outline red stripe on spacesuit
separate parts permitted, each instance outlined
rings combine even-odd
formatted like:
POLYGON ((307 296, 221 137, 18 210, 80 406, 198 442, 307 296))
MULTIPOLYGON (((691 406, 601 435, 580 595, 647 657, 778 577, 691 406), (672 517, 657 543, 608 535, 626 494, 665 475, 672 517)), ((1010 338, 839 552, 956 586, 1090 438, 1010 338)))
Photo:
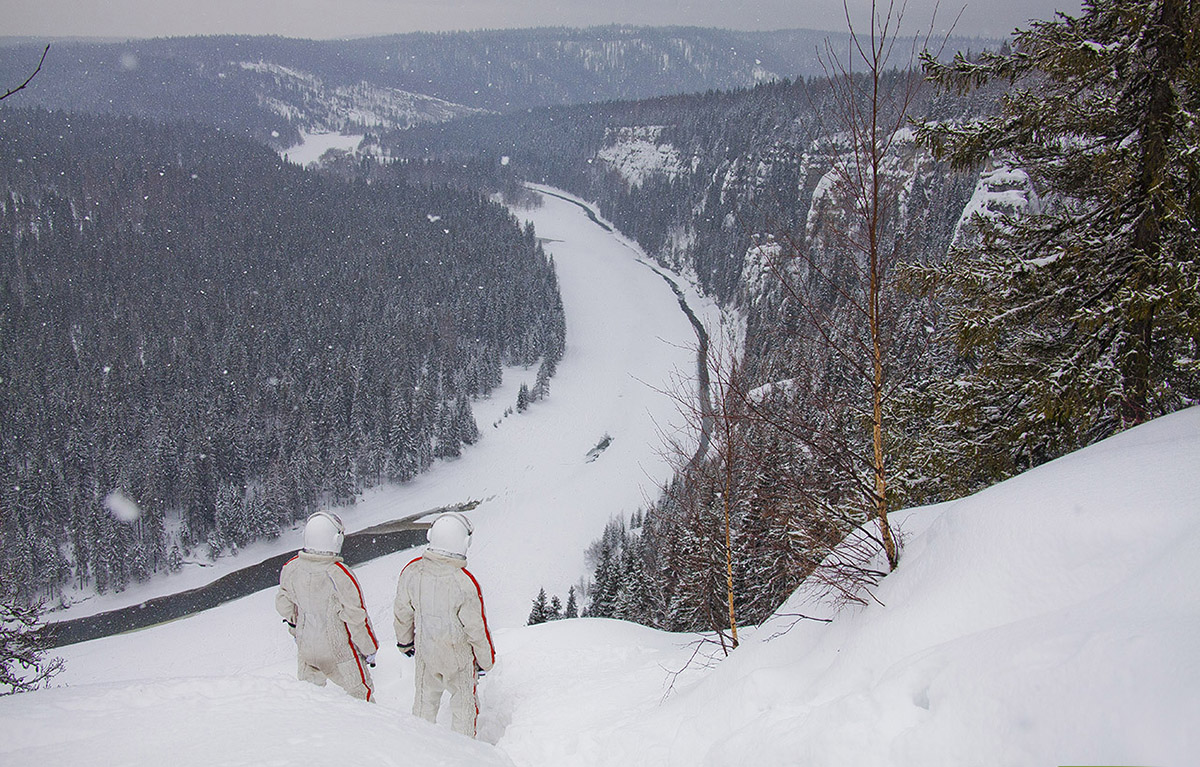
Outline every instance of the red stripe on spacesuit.
POLYGON ((361 659, 357 651, 354 646, 349 627, 344 625, 346 629, 348 642, 359 671, 361 681, 364 687, 367 691, 366 701, 370 702, 372 694, 372 690, 366 680, 366 676, 363 668, 361 659))
POLYGON ((472 729, 476 736, 478 733, 479 703, 477 690, 478 684, 478 675, 473 675, 472 697, 475 705, 475 715, 472 729))
MULTIPOLYGON (((347 575, 355 586, 359 597, 361 607, 366 611, 365 603, 361 588, 351 571, 340 562, 334 563, 347 575)), ((379 643, 374 634, 368 618, 365 622, 368 633, 375 645, 377 651, 379 647, 379 643)), ((347 631, 349 635, 349 629, 347 626, 347 631)))
POLYGON ((412 560, 401 569, 401 574, 410 566, 424 558, 420 556, 412 560))
POLYGON ((491 654, 491 660, 494 665, 495 659, 495 651, 488 627, 481 588, 478 582, 473 575, 467 570, 464 567, 462 571, 469 578, 474 585, 479 596, 480 606, 485 632, 491 654))

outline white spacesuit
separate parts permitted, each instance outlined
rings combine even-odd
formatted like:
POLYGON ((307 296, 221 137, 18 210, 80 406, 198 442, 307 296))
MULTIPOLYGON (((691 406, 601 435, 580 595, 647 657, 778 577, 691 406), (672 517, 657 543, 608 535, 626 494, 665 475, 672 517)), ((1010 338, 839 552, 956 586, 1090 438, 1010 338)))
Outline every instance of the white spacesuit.
POLYGON ((351 570, 343 563, 340 553, 344 536, 344 527, 337 515, 319 511, 310 517, 306 525, 304 539, 305 547, 281 569, 276 607, 296 641, 298 660, 298 678, 323 686, 328 678, 357 698, 371 701, 373 693, 369 667, 373 666, 378 644, 369 620, 361 588, 351 570))
POLYGON ((400 573, 394 607, 396 637, 399 648, 416 659, 416 681, 413 714, 435 722, 443 692, 450 691, 453 730, 471 737, 475 737, 478 712, 476 685, 479 674, 492 668, 495 655, 485 616, 481 590, 477 581, 465 568, 472 527, 468 519, 460 513, 447 513, 437 518, 428 531, 429 544, 423 556, 410 562, 400 573))

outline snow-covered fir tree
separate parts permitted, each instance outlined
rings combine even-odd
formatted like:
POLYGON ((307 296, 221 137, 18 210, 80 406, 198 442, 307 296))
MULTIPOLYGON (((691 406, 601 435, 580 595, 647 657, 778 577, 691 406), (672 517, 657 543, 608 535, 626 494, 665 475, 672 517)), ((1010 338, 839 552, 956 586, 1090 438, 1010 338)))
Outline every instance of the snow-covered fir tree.
POLYGON ((576 618, 579 616, 575 586, 571 586, 568 591, 567 601, 564 610, 563 617, 567 619, 576 618))
MULTIPOLYGON (((576 615, 564 615, 562 601, 557 594, 548 599, 545 589, 541 587, 537 596, 533 601, 526 625, 535 625, 546 622, 559 620, 565 617, 579 617, 576 615)), ((569 604, 574 610, 574 592, 573 587, 569 593, 569 604)))
POLYGON ((949 303, 949 326, 962 354, 961 362, 931 395, 945 418, 955 423, 962 467, 980 479, 1006 475, 1200 399, 1200 133, 1200 2, 1192 0, 1088 0, 1077 17, 1062 15, 1018 31, 1011 49, 945 64, 926 59, 928 74, 948 90, 969 91, 993 81, 1012 82, 995 116, 963 123, 933 122, 920 129, 921 140, 961 169, 989 162, 993 170, 1009 168, 1028 174, 1041 208, 972 218, 946 266, 923 272, 949 303))
POLYGON ((526 624, 531 626, 546 622, 548 619, 548 610, 547 595, 544 588, 541 588, 537 596, 534 600, 526 624))
POLYGON ((4 593, 0 594, 0 695, 6 695, 37 689, 63 669, 62 659, 46 657, 44 627, 41 623, 40 604, 29 605, 18 597, 15 589, 6 584, 4 593))

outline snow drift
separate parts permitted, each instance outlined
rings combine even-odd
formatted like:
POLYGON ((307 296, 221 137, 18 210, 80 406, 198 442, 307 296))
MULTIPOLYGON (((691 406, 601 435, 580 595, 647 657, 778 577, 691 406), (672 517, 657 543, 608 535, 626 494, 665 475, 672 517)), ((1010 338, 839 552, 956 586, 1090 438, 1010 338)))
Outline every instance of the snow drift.
MULTIPOLYGON (((838 613, 832 622, 794 621, 789 614, 824 610, 802 590, 730 657, 708 667, 695 663, 676 677, 692 656, 691 638, 614 621, 574 620, 498 632, 499 664, 483 683, 482 745, 408 716, 412 662, 381 652, 378 706, 355 702, 334 688, 316 689, 292 680, 292 650, 267 614, 269 592, 163 627, 68 648, 70 686, 0 700, 0 761, 8 765, 109 761, 133 764, 296 764, 358 756, 385 764, 422 758, 443 764, 870 765, 1191 764, 1200 746, 1192 723, 1200 720, 1200 664, 1193 649, 1200 630, 1200 593, 1191 578, 1200 537, 1200 408, 1193 408, 1127 432, 961 501, 896 514, 907 541, 902 564, 875 592, 879 603, 838 613)), ((382 559, 359 573, 370 591, 387 588, 395 575, 382 559)), ((373 613, 378 626, 386 619, 386 605, 373 613)))
POLYGON ((794 621, 787 614, 820 614, 802 588, 770 624, 700 682, 630 719, 594 763, 696 765, 758 764, 877 765, 1192 764, 1200 753, 1194 722, 1200 721, 1200 663, 1194 651, 1200 630, 1200 591, 1192 576, 1200 544, 1200 409, 1194 408, 1133 430, 957 502, 896 515, 907 541, 901 566, 874 594, 881 603, 838 614, 832 623, 802 622, 772 641, 767 640, 794 621))

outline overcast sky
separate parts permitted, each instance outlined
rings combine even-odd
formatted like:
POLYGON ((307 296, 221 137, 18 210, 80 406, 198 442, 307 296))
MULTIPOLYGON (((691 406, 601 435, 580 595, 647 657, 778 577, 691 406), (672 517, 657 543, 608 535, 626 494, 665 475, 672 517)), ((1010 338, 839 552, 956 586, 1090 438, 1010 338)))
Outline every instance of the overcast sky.
MULTIPOLYGON (((78 36, 113 37, 147 37, 227 33, 267 34, 320 39, 424 31, 545 26, 588 26, 605 24, 706 26, 734 29, 769 29, 802 28, 844 30, 845 20, 841 0, 0 0, 0 35, 47 37, 78 36)), ((1081 6, 1079 0, 969 0, 955 29, 957 34, 1003 37, 1032 18, 1051 18, 1056 10, 1076 14, 1081 6)), ((914 32, 928 27, 937 0, 908 0, 905 29, 914 32)), ((940 29, 950 24, 964 6, 964 0, 942 2, 936 17, 940 29)), ((849 0, 853 15, 870 6, 870 0, 849 0)))

